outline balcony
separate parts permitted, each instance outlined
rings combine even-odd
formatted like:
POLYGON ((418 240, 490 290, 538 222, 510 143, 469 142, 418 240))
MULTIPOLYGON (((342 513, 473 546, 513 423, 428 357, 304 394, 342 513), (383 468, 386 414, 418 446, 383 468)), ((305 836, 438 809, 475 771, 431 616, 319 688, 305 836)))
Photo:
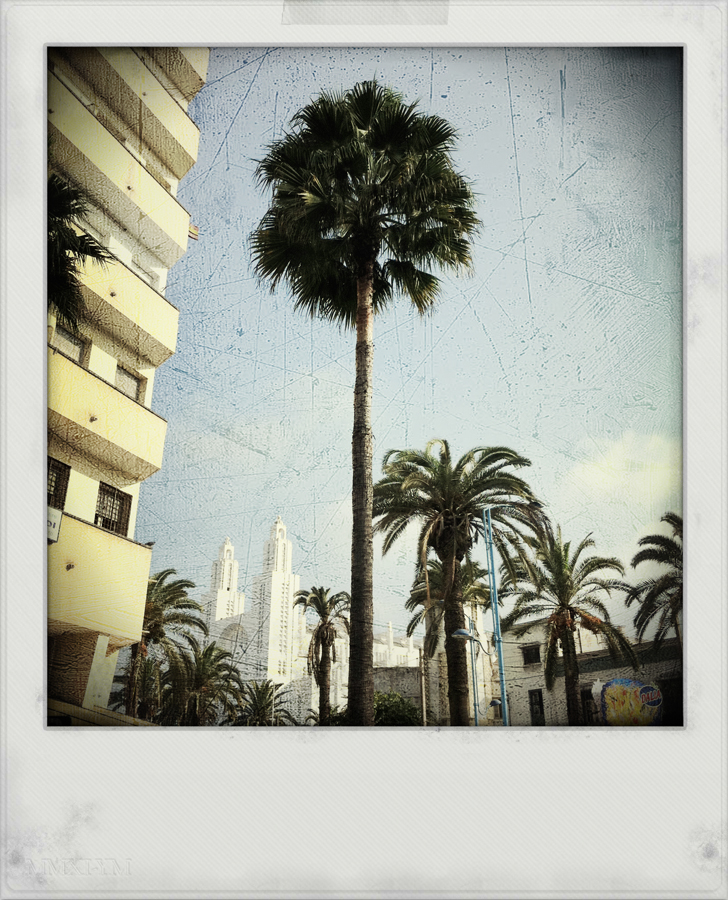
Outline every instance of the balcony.
POLYGON ((147 49, 157 63, 176 86, 187 101, 191 100, 201 89, 204 84, 209 61, 209 48, 203 47, 153 47, 147 49))
POLYGON ((80 274, 80 278, 89 320, 98 327, 157 367, 173 355, 176 345, 179 311, 160 294, 120 262, 115 261, 103 266, 87 261, 80 274))
POLYGON ((93 86, 97 94, 120 119, 128 124, 133 132, 168 166, 177 179, 181 179, 196 161, 199 143, 199 130, 179 104, 173 99, 135 52, 125 48, 102 47, 98 48, 67 48, 62 53, 83 78, 93 86))
POLYGON ((53 158, 62 171, 82 188, 96 205, 110 212, 111 216, 138 241, 153 252, 165 267, 171 268, 186 252, 190 216, 184 208, 55 76, 48 74, 48 112, 49 134, 53 141, 53 158))
POLYGON ((146 479, 161 467, 166 429, 166 421, 100 378, 49 347, 48 352, 48 428, 52 432, 104 466, 117 471, 136 482, 146 479))
POLYGON ((141 636, 146 596, 151 560, 151 549, 71 516, 63 514, 58 541, 48 546, 48 625, 49 635, 71 631, 94 632, 110 636, 109 651, 137 642, 141 636))

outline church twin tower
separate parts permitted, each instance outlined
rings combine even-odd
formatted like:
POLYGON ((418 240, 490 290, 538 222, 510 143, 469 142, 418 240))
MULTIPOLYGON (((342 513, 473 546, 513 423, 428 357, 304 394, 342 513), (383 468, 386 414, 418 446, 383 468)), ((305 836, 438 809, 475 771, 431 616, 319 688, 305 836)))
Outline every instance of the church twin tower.
POLYGON ((292 573, 292 546, 286 535, 286 527, 278 515, 264 547, 262 573, 253 579, 250 609, 245 611, 245 595, 238 591, 238 566, 230 539, 226 538, 212 567, 210 591, 201 599, 211 639, 230 652, 245 680, 271 679, 277 683, 286 683, 303 675, 306 670, 307 638, 305 616, 301 609, 293 606, 300 583, 299 576, 292 573))

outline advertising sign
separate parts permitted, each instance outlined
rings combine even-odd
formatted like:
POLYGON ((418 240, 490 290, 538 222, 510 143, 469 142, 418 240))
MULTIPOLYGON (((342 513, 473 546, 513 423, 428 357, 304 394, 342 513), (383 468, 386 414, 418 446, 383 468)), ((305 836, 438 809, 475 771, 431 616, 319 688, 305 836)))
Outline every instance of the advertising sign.
POLYGON ((662 707, 662 696, 659 688, 631 679, 613 679, 604 684, 600 698, 601 714, 606 725, 659 725, 661 721, 662 707))

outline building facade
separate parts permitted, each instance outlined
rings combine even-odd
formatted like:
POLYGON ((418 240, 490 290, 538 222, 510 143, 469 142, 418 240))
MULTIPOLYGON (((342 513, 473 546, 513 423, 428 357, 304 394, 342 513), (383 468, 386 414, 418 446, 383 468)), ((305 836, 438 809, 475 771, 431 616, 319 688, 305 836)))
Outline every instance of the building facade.
POLYGON ((208 627, 219 620, 240 617, 244 612, 245 594, 238 591, 238 563, 235 559, 233 546, 228 536, 219 549, 218 559, 213 562, 212 566, 210 590, 201 598, 200 602, 203 607, 203 617, 208 627))
POLYGON ((161 467, 166 424, 151 408, 155 370, 175 352, 179 311, 164 297, 168 270, 186 253, 191 217, 176 198, 178 182, 196 161, 200 133, 187 112, 189 102, 203 86, 210 51, 196 48, 54 48, 48 50, 48 167, 51 172, 81 190, 88 200, 89 214, 79 225, 115 256, 105 267, 89 262, 80 273, 85 310, 77 335, 66 330, 50 314, 48 325, 48 697, 55 700, 90 709, 107 705, 119 649, 140 641, 152 549, 133 540, 140 484, 161 467))
MULTIPOLYGON (((682 652, 676 639, 666 640, 657 651, 651 642, 633 645, 641 667, 635 672, 631 667, 612 660, 602 637, 577 626, 575 634, 579 672, 579 694, 584 725, 593 726, 605 724, 592 696, 592 687, 597 682, 605 683, 613 679, 633 679, 658 687, 662 695, 662 726, 683 725, 682 685, 682 652)), ((554 688, 550 691, 546 689, 544 669, 545 645, 545 626, 543 621, 536 621, 523 635, 504 634, 504 656, 510 724, 514 726, 568 726, 563 664, 558 661, 554 688)))

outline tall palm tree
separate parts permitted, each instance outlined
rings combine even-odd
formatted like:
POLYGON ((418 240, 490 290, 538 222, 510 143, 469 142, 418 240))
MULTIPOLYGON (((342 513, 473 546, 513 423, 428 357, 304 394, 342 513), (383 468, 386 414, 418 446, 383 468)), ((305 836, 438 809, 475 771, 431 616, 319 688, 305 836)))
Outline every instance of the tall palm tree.
POLYGON ((53 174, 48 178, 47 201, 48 227, 47 272, 48 308, 55 311, 60 324, 74 333, 78 333, 78 323, 84 318, 84 303, 79 276, 80 268, 87 259, 103 264, 115 257, 91 236, 81 230, 78 221, 86 215, 88 210, 87 201, 80 190, 57 175, 53 174))
MULTIPOLYGON (((419 625, 424 623, 426 628, 424 651, 428 658, 432 658, 443 635, 443 601, 446 579, 442 564, 438 559, 429 558, 426 570, 418 565, 417 573, 405 605, 406 609, 413 614, 407 626, 407 636, 411 637, 419 625)), ((463 606, 471 606, 474 617, 476 606, 488 611, 491 605, 490 589, 486 581, 488 571, 467 557, 462 564, 463 573, 461 577, 463 606)))
POLYGON ((270 726, 297 725, 296 721, 292 714, 283 706, 286 697, 289 692, 283 685, 274 683, 270 680, 246 682, 243 687, 243 696, 239 705, 229 720, 229 724, 247 726, 270 726))
POLYGON ((318 724, 324 726, 329 724, 330 712, 330 682, 331 664, 336 661, 335 640, 341 627, 348 633, 349 629, 349 621, 346 614, 350 611, 350 595, 344 591, 329 597, 330 589, 319 587, 312 587, 309 591, 301 590, 297 592, 294 606, 303 605, 304 611, 311 610, 317 615, 318 621, 311 637, 308 653, 308 671, 313 673, 315 681, 319 688, 319 711, 318 724))
POLYGON ((563 656, 568 724, 583 725, 579 693, 579 668, 574 634, 577 624, 595 634, 603 635, 612 660, 623 659, 637 671, 639 662, 629 640, 612 624, 604 600, 610 596, 612 590, 620 590, 622 582, 604 577, 602 573, 625 573, 619 559, 582 555, 595 544, 589 534, 573 550, 570 543, 563 541, 560 527, 554 532, 548 520, 544 519, 541 529, 534 535, 524 539, 516 566, 516 578, 502 590, 502 596, 515 598, 514 609, 502 620, 502 630, 519 635, 532 627, 534 621, 527 621, 518 628, 517 623, 548 614, 546 621, 545 680, 547 689, 552 690, 555 684, 559 645, 563 656))
POLYGON ((398 293, 408 298, 421 315, 433 306, 441 284, 430 268, 468 269, 471 265, 469 238, 478 226, 471 186, 455 169, 451 158, 457 132, 440 117, 418 113, 416 104, 406 104, 400 94, 373 81, 364 81, 345 93, 323 93, 294 116, 291 131, 269 146, 266 157, 257 164, 259 185, 272 191, 272 203, 251 238, 256 273, 276 287, 282 279, 289 284, 296 308, 356 330, 356 368, 352 446, 352 531, 349 711, 353 725, 373 725, 373 550, 372 527, 372 428, 373 319, 398 293))
POLYGON ((638 639, 642 640, 651 623, 657 618, 657 629, 653 640, 655 646, 659 646, 668 632, 673 629, 682 651, 682 638, 680 622, 683 604, 683 519, 675 513, 669 512, 660 519, 672 528, 672 536, 653 534, 641 538, 638 543, 643 548, 633 557, 631 565, 636 569, 641 563, 652 563, 664 568, 659 576, 646 578, 634 586, 626 586, 625 604, 629 607, 635 600, 639 605, 634 621, 638 639))
POLYGON ((137 696, 139 660, 147 654, 148 648, 155 645, 166 655, 179 648, 179 641, 199 630, 207 636, 208 630, 204 620, 199 615, 202 611, 200 604, 190 598, 187 592, 195 587, 194 583, 186 579, 167 580, 177 572, 173 569, 166 569, 151 576, 148 582, 143 625, 143 640, 132 645, 126 690, 126 714, 132 716, 137 716, 137 696))
POLYGON ((456 630, 464 628, 462 565, 477 538, 483 536, 482 511, 492 507, 493 537, 499 547, 516 540, 521 528, 533 528, 534 522, 531 506, 535 499, 528 484, 507 469, 528 466, 530 462, 508 448, 473 448, 453 464, 447 440, 433 440, 428 443, 424 452, 415 450, 388 451, 383 462, 384 477, 374 487, 375 532, 384 532, 383 554, 387 552, 411 522, 419 521, 418 559, 425 572, 428 551, 432 549, 442 565, 444 576, 442 597, 448 679, 448 694, 451 725, 466 725, 469 721, 467 654, 464 641, 451 637, 456 630))
POLYGON ((224 715, 230 715, 243 702, 244 690, 240 675, 232 660, 231 654, 212 642, 202 648, 193 636, 187 636, 189 649, 180 648, 168 650, 167 667, 162 674, 161 709, 157 719, 163 725, 198 726, 214 725, 224 715))

